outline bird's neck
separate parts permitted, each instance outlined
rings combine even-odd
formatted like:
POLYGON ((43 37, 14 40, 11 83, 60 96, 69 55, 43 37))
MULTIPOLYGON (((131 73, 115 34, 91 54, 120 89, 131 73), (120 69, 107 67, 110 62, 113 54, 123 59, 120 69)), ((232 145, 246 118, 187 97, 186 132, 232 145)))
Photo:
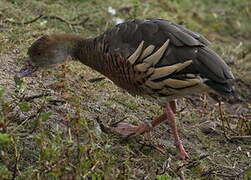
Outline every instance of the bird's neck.
POLYGON ((85 39, 79 36, 73 35, 68 35, 68 44, 67 43, 68 48, 69 56, 71 56, 73 60, 77 60, 86 65, 102 73, 102 69, 105 69, 102 67, 102 63, 100 63, 100 60, 102 60, 100 51, 96 42, 95 38, 93 38, 85 39))

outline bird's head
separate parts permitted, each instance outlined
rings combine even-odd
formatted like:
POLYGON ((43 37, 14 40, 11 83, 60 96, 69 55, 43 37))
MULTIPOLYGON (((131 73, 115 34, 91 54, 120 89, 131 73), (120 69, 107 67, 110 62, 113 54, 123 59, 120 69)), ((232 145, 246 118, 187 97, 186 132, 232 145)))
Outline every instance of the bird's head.
POLYGON ((53 34, 55 35, 45 35, 36 40, 29 48, 27 53, 27 57, 24 60, 24 64, 20 71, 15 76, 21 78, 29 75, 40 69, 46 69, 65 62, 70 55, 71 47, 72 42, 67 35, 57 35, 53 34))

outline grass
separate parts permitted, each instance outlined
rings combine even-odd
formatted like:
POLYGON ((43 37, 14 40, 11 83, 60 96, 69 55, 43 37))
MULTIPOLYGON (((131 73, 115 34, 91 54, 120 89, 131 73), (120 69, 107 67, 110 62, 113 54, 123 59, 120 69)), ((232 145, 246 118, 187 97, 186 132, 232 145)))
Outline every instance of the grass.
POLYGON ((123 0, 119 1, 113 0, 102 1, 98 0, 65 0, 59 1, 51 0, 33 1, 1 0, 0 5, 0 61, 2 65, 0 73, 0 169, 0 179, 68 179, 156 179, 160 180, 179 179, 251 179, 250 158, 251 112, 250 72, 251 46, 251 26, 250 22, 251 14, 250 2, 246 0, 239 1, 233 0, 212 1, 202 0, 193 1, 187 0, 157 1, 123 0), (186 148, 191 156, 191 161, 179 161, 173 158, 176 150, 172 144, 171 138, 165 125, 156 128, 152 137, 142 136, 125 142, 111 134, 104 133, 97 120, 101 120, 103 124, 107 126, 121 120, 127 121, 137 124, 144 119, 152 119, 161 113, 161 108, 154 103, 140 97, 133 97, 117 88, 107 79, 93 82, 89 80, 102 76, 90 69, 75 62, 69 63, 66 67, 48 70, 41 73, 35 77, 26 78, 23 82, 19 81, 14 82, 13 75, 20 67, 21 59, 26 55, 27 49, 33 41, 43 34, 56 33, 71 33, 80 34, 85 37, 92 37, 115 25, 115 18, 128 19, 154 17, 172 20, 202 34, 213 42, 211 48, 221 55, 231 68, 237 79, 239 91, 244 99, 244 103, 231 105, 226 103, 223 107, 224 113, 220 116, 215 101, 204 95, 178 101, 179 109, 177 116, 179 129, 186 148), (47 16, 31 23, 23 24, 41 15, 47 16), (116 10, 115 16, 107 11, 109 6, 116 10), (55 16, 63 19, 55 19, 55 16))

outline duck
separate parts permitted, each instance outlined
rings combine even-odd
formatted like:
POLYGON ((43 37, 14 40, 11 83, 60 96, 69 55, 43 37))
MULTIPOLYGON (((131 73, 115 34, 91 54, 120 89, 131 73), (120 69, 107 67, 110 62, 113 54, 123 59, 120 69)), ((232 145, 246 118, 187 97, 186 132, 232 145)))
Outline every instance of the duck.
POLYGON ((20 71, 16 73, 15 77, 22 78, 31 74, 41 69, 46 69, 66 62, 69 58, 79 62, 95 70, 110 79, 114 84, 123 89, 133 96, 141 96, 159 104, 163 109, 163 114, 150 121, 143 120, 137 126, 122 121, 110 129, 117 133, 124 137, 138 136, 150 131, 159 124, 165 122, 169 124, 174 143, 177 149, 176 157, 180 159, 185 159, 190 158, 184 147, 179 135, 175 118, 175 114, 177 110, 176 103, 177 99, 196 93, 212 93, 218 96, 226 97, 231 96, 234 92, 234 87, 233 85, 234 77, 229 67, 222 59, 219 55, 208 47, 210 43, 205 37, 173 22, 163 19, 150 18, 146 19, 136 19, 118 24, 95 37, 91 38, 85 38, 79 35, 71 34, 56 34, 44 35, 36 40, 28 49, 27 56, 24 64, 20 71))

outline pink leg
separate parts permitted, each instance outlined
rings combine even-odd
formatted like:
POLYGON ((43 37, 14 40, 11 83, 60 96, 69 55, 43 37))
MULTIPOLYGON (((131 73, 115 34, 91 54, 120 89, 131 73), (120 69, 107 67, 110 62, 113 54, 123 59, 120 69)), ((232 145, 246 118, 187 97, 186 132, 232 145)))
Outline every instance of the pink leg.
POLYGON ((146 132, 149 132, 151 129, 152 128, 156 126, 162 122, 166 120, 168 120, 170 128, 171 128, 171 132, 173 135, 174 139, 174 143, 176 147, 177 147, 179 151, 176 156, 181 159, 184 159, 189 158, 189 157, 182 144, 179 137, 175 119, 174 116, 174 115, 176 112, 176 105, 175 101, 170 101, 166 106, 166 112, 161 115, 148 124, 149 123, 143 123, 137 126, 126 123, 118 123, 116 127, 112 127, 111 130, 119 134, 123 137, 135 136, 143 134, 146 132))
POLYGON ((176 102, 174 101, 170 101, 169 103, 172 110, 175 115, 176 113, 177 107, 176 106, 176 102))
POLYGON ((177 128, 175 119, 174 114, 176 111, 176 105, 175 101, 172 101, 166 105, 166 115, 169 122, 169 123, 171 130, 172 135, 173 133, 174 140, 174 144, 178 149, 179 151, 177 155, 175 156, 181 159, 184 159, 189 158, 189 157, 182 144, 179 137, 177 128))

